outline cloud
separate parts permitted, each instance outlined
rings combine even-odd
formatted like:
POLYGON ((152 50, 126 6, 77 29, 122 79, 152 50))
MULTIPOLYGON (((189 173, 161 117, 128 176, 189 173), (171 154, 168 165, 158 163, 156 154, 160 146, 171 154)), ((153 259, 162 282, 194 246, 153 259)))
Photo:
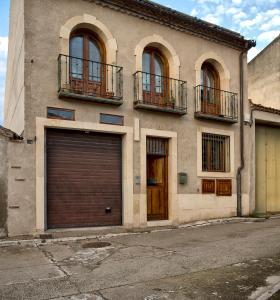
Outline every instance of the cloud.
POLYGON ((248 52, 248 62, 250 62, 253 58, 259 54, 261 50, 255 47, 256 48, 251 48, 248 52))
POLYGON ((228 14, 233 15, 238 13, 241 11, 237 8, 235 7, 231 7, 227 9, 225 13, 228 14))
POLYGON ((193 9, 192 10, 190 14, 192 15, 190 16, 197 16, 198 14, 197 10, 195 8, 193 9))
POLYGON ((6 73, 6 59, 1 59, 0 57, 0 78, 1 76, 1 75, 5 75, 6 73))
POLYGON ((222 4, 220 5, 218 5, 215 10, 215 14, 216 16, 221 14, 225 14, 226 10, 226 6, 225 8, 222 4))
POLYGON ((273 10, 269 10, 265 12, 265 15, 268 16, 280 15, 280 9, 271 9, 273 10))
POLYGON ((256 6, 252 6, 250 9, 250 12, 253 14, 255 14, 258 10, 256 6))
POLYGON ((264 15, 259 13, 258 13, 255 18, 251 19, 248 19, 240 22, 240 27, 250 29, 250 27, 251 27, 258 24, 262 22, 264 18, 264 15))
POLYGON ((203 19, 208 22, 218 25, 219 25, 219 17, 218 17, 214 14, 209 14, 207 15, 206 15, 203 19))
POLYGON ((260 34, 257 39, 259 41, 269 43, 273 40, 280 34, 280 30, 270 30, 272 31, 267 31, 260 34))
POLYGON ((260 28, 260 30, 265 31, 269 30, 275 27, 280 27, 280 14, 279 16, 275 16, 266 23, 262 24, 260 28))
POLYGON ((242 3, 242 0, 232 0, 233 4, 234 4, 238 5, 242 3))
POLYGON ((236 21, 238 21, 247 17, 247 13, 246 15, 243 11, 241 11, 237 13, 233 16, 233 19, 236 21))
POLYGON ((4 102, 5 84, 6 68, 6 64, 8 49, 8 37, 0 37, 0 124, 4 123, 3 122, 3 110, 4 102))
MULTIPOLYGON (((3 86, 2 88, 0 84, 0 125, 3 123, 4 109, 4 97, 5 91, 4 87, 3 86)), ((4 86, 4 83, 3 84, 4 86)))
POLYGON ((198 3, 203 4, 207 2, 210 3, 219 4, 220 2, 220 0, 197 0, 198 3))
POLYGON ((1 54, 6 56, 8 51, 8 37, 0 37, 0 56, 1 54))

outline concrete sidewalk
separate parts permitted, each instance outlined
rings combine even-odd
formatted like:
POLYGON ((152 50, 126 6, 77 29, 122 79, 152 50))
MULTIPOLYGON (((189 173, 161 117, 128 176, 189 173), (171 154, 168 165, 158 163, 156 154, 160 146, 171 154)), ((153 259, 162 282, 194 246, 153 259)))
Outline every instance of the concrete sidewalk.
MULTIPOLYGON (((41 234, 30 236, 19 237, 3 238, 0 239, 0 246, 24 245, 35 244, 40 244, 42 240, 46 240, 46 242, 53 242, 74 241, 107 237, 124 235, 133 234, 150 233, 160 231, 164 231, 174 229, 191 228, 224 224, 242 223, 243 222, 247 223, 254 222, 263 222, 268 219, 264 217, 232 217, 230 218, 226 218, 206 220, 197 221, 176 226, 171 225, 169 226, 148 227, 132 228, 126 228, 122 226, 85 228, 63 229, 48 230, 45 234, 41 234)), ((280 218, 278 215, 272 218, 280 218)))
POLYGON ((215 224, 211 226, 196 226, 134 234, 121 234, 100 236, 96 238, 64 239, 54 240, 43 243, 39 240, 18 244, 4 244, 12 241, 2 241, 0 249, 0 299, 93 299, 97 300, 110 299, 144 299, 148 300, 163 299, 249 299, 260 299, 264 294, 269 299, 271 293, 277 292, 277 285, 280 281, 280 219, 271 219, 264 222, 253 222, 249 220, 241 223, 215 224))

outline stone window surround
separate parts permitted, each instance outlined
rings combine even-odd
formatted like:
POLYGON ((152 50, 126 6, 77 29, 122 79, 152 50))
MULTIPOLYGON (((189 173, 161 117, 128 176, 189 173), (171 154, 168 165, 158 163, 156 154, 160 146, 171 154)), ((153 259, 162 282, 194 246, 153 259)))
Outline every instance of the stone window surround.
POLYGON ((203 127, 201 127, 197 129, 197 175, 198 177, 209 178, 234 178, 235 174, 235 163, 234 165, 235 157, 235 136, 234 131, 224 130, 213 128, 203 127), (230 137, 230 172, 208 172, 202 171, 202 133, 207 133, 221 135, 225 135, 230 137))
MULTIPOLYGON (((117 64, 117 55, 118 47, 117 42, 108 28, 94 16, 88 14, 84 14, 80 16, 75 16, 68 20, 60 29, 60 54, 69 55, 69 40, 72 31, 78 28, 85 28, 90 29, 97 33, 104 42, 106 47, 106 63, 111 64, 117 64)), ((180 79, 180 70, 181 62, 173 46, 161 36, 157 34, 153 34, 142 39, 137 45, 134 52, 136 62, 135 63, 135 72, 142 71, 142 57, 145 47, 149 46, 153 46, 162 51, 168 61, 169 67, 169 77, 177 79, 180 79)), ((202 64, 206 61, 212 63, 219 73, 221 84, 221 89, 225 90, 229 90, 230 86, 230 73, 225 63, 221 57, 214 52, 207 52, 198 58, 195 63, 196 81, 196 85, 200 85, 201 81, 200 76, 202 64)))
POLYGON ((95 17, 87 14, 83 14, 82 16, 77 16, 73 17, 66 22, 61 28, 59 38, 60 36, 60 54, 69 55, 69 42, 70 36, 72 31, 79 28, 84 28, 92 30, 98 34, 105 44, 106 50, 106 63, 114 65, 117 61, 117 54, 118 48, 116 39, 114 38, 112 34, 106 26, 95 17))
POLYGON ((134 53, 136 61, 135 68, 135 72, 140 71, 141 73, 142 69, 142 59, 143 53, 145 48, 149 46, 157 48, 161 51, 167 60, 168 61, 169 71, 169 77, 177 79, 179 79, 180 75, 180 65, 181 65, 179 57, 176 52, 172 45, 165 40, 162 36, 155 34, 154 35, 148 36, 142 39, 138 44, 135 49, 134 53))
POLYGON ((220 89, 222 90, 229 91, 230 89, 230 73, 225 63, 221 57, 214 52, 207 52, 202 55, 197 59, 195 64, 196 80, 196 85, 201 85, 201 68, 204 62, 208 62, 212 64, 215 68, 219 74, 220 78, 220 89))

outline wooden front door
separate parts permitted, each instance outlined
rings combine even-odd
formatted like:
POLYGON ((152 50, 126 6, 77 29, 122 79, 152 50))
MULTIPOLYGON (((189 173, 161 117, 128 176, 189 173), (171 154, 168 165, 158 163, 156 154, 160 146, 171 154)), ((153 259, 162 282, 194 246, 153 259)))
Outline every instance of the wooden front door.
POLYGON ((164 220, 168 220, 168 140, 164 139, 149 138, 147 141, 147 221, 164 220))

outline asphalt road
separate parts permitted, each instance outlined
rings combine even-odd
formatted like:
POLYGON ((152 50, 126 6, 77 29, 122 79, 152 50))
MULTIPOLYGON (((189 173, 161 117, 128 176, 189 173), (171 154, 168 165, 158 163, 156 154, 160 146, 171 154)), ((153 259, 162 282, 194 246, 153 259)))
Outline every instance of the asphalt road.
POLYGON ((277 291, 277 287, 280 282, 280 219, 272 219, 262 222, 249 222, 167 230, 161 230, 149 233, 106 236, 96 239, 77 241, 55 241, 43 243, 38 241, 30 244, 2 246, 0 241, 0 299, 15 299, 106 300, 112 299, 129 300, 137 299, 154 300, 170 299, 174 300, 189 299, 268 299, 274 292, 273 300, 280 299, 280 295, 277 291))

